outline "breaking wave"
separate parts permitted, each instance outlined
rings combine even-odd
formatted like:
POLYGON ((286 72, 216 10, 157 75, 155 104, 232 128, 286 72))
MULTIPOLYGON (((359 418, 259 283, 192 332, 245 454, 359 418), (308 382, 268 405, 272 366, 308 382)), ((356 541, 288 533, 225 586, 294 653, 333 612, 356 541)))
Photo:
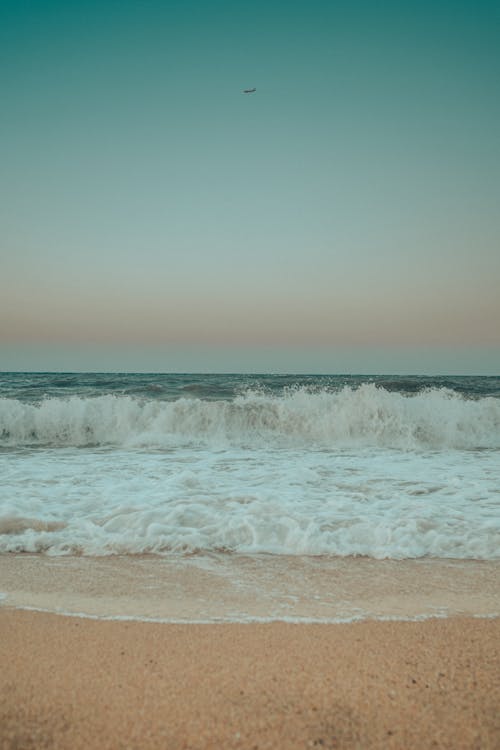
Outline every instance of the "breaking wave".
POLYGON ((174 401, 143 399, 120 395, 107 395, 92 397, 48 398, 35 405, 12 399, 0 398, 0 447, 38 446, 75 447, 96 445, 165 447, 197 443, 204 445, 227 444, 255 446, 304 445, 323 447, 349 446, 392 447, 405 450, 450 448, 455 449, 500 448, 500 400, 493 397, 470 399, 446 389, 431 389, 411 395, 388 391, 373 384, 363 384, 358 388, 346 387, 334 392, 325 390, 313 392, 305 388, 292 389, 278 396, 250 390, 232 400, 209 401, 196 398, 180 398, 174 401))

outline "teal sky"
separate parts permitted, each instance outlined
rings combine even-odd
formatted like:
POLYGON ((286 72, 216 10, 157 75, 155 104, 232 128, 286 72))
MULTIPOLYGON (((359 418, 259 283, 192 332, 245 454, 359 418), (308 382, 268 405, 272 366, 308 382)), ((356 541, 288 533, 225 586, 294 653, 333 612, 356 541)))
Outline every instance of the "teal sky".
POLYGON ((500 367, 500 6, 499 2, 250 2, 93 2, 0 0, 0 369, 396 372, 499 373, 500 367), (256 94, 244 95, 242 89, 256 86, 256 94))

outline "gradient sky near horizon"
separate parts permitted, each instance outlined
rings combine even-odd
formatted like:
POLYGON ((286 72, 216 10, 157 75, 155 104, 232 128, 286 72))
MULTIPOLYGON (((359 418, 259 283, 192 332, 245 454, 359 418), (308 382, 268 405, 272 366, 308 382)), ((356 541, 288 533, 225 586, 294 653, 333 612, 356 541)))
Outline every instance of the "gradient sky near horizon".
POLYGON ((293 2, 214 2, 0 0, 0 370, 100 370, 360 372, 439 372, 499 374, 500 368, 500 3, 496 2, 293 2), (243 95, 242 89, 256 86, 255 94, 243 95))

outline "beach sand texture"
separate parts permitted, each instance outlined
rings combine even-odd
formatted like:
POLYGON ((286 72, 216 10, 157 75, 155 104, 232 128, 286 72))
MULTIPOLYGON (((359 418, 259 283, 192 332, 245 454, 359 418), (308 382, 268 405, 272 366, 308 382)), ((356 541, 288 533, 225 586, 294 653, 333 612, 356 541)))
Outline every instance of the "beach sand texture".
POLYGON ((1 663, 0 742, 1 749, 48 748, 179 749, 228 748, 440 748, 492 750, 500 747, 500 619, 449 618, 416 622, 370 621, 348 624, 229 624, 191 625, 92 620, 5 608, 0 611, 0 659, 1 663))

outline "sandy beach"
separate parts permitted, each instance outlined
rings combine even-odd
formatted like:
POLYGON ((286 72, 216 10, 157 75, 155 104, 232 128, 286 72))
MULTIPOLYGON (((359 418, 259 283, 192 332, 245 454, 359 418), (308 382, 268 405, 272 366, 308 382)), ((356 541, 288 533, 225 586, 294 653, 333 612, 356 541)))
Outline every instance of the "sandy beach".
POLYGON ((0 660, 2 667, 0 714, 0 745, 1 749, 46 748, 252 748, 476 748, 484 750, 500 747, 500 619, 455 618, 426 620, 420 622, 370 621, 348 624, 229 624, 189 625, 93 620, 5 608, 0 611, 0 660))

